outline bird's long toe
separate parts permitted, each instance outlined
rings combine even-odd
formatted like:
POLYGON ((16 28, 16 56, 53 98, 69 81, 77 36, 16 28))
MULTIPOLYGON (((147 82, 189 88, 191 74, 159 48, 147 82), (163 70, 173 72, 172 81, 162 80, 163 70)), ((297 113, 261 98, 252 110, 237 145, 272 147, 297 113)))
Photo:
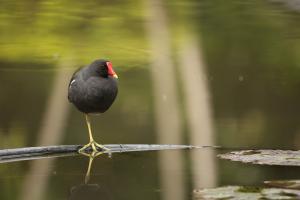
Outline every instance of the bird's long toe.
POLYGON ((90 142, 82 147, 83 148, 80 148, 78 152, 81 153, 87 153, 89 151, 97 153, 110 153, 110 149, 94 141, 92 141, 90 142))
POLYGON ((103 151, 106 152, 110 152, 111 150, 103 145, 99 144, 96 142, 94 142, 95 146, 99 148, 103 151))
POLYGON ((77 151, 80 153, 82 153, 86 152, 86 151, 91 145, 91 143, 89 143, 85 145, 77 151))

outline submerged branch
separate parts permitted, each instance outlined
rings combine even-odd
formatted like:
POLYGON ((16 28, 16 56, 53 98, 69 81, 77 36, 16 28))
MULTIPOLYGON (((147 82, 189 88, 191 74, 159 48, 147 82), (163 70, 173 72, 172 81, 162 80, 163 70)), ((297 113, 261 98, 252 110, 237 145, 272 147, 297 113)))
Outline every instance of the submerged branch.
MULTIPOLYGON (((83 145, 61 145, 59 146, 50 146, 34 147, 30 147, 11 149, 6 149, 0 150, 0 163, 19 161, 25 160, 29 160, 52 157, 59 157, 79 155, 78 151, 83 145)), ((209 147, 207 146, 203 146, 181 145, 173 145, 165 144, 161 145, 157 144, 109 144, 104 146, 110 149, 112 154, 113 153, 135 152, 146 151, 164 150, 189 149, 195 149, 209 147)))

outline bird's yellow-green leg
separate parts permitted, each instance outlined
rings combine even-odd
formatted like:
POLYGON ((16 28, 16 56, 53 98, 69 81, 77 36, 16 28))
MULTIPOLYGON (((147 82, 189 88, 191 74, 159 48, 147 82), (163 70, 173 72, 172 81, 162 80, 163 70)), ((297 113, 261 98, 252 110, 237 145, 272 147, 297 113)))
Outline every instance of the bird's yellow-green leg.
POLYGON ((89 118, 87 114, 85 114, 86 121, 88 128, 90 142, 82 147, 83 148, 79 149, 79 153, 86 154, 85 151, 86 149, 90 147, 92 148, 93 152, 99 152, 97 148, 98 147, 103 150, 100 152, 106 152, 110 153, 110 149, 107 148, 102 145, 98 144, 93 138, 93 137, 91 129, 91 124, 89 118))

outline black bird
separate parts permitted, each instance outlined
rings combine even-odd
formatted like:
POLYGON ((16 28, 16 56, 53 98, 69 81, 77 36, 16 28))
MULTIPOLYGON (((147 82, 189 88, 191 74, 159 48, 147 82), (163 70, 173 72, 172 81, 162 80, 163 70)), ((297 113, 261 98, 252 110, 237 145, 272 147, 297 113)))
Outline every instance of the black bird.
POLYGON ((91 125, 88 114, 92 114, 103 113, 108 110, 114 101, 116 97, 118 92, 117 75, 114 71, 111 62, 107 60, 99 59, 84 67, 77 70, 73 75, 70 81, 68 89, 68 97, 69 101, 75 105, 77 109, 85 114, 86 122, 88 127, 89 135, 90 142, 84 146, 80 150, 79 148, 79 153, 84 153, 87 148, 91 147, 94 153, 98 153, 97 147, 101 148, 103 152, 104 151, 110 151, 105 147, 95 142, 91 129, 91 125))

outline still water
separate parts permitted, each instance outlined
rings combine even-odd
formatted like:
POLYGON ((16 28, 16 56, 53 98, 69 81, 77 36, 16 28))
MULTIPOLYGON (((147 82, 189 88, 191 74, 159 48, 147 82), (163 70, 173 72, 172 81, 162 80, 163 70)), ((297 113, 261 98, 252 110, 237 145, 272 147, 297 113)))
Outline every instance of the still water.
MULTIPOLYGON (((300 145, 300 90, 300 12, 295 1, 276 1, 204 0, 199 1, 179 0, 170 1, 154 0, 100 1, 55 1, 51 0, 31 1, 13 0, 0 2, 0 149, 20 147, 87 143, 88 136, 83 114, 76 110, 67 100, 67 86, 73 71, 101 57, 111 60, 119 77, 119 94, 113 106, 104 114, 92 117, 92 124, 96 140, 105 144, 179 144, 212 145, 238 149, 299 149, 300 145)), ((111 159, 103 155, 94 160, 88 187, 83 185, 89 159, 83 156, 76 156, 7 163, 0 164, 0 199, 82 199, 81 194, 101 199, 193 199, 193 189, 215 187, 227 185, 261 185, 263 181, 281 179, 300 179, 299 169, 295 167, 278 167, 250 165, 220 160, 216 156, 220 151, 212 149, 180 150, 114 154, 111 159)))

